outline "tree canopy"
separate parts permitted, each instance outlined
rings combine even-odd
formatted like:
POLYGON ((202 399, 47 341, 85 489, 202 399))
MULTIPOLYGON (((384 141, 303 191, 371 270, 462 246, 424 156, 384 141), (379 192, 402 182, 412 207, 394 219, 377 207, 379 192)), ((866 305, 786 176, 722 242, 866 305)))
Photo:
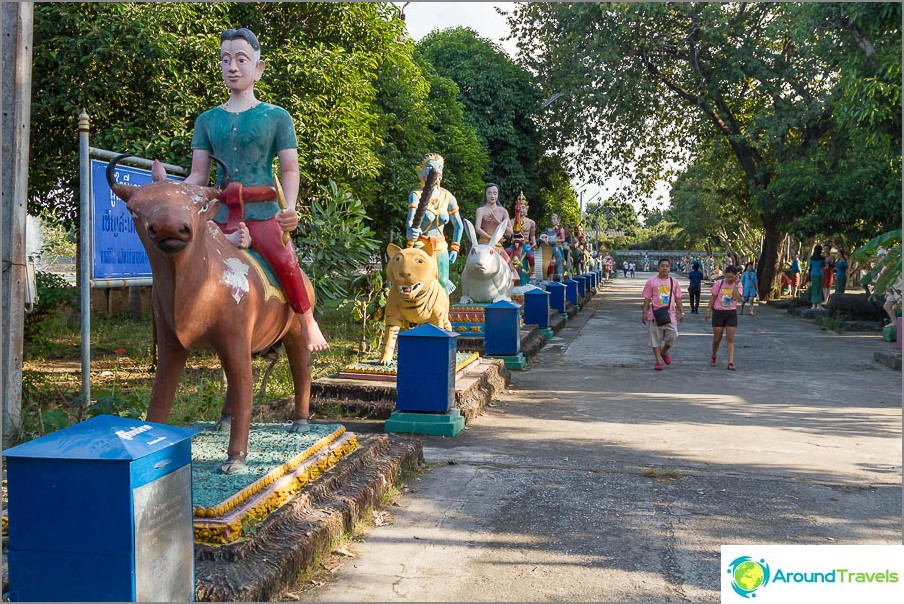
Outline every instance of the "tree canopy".
POLYGON ((74 222, 77 210, 77 116, 84 108, 92 118, 91 145, 188 166, 194 120, 201 112, 224 101, 225 95, 217 63, 220 32, 229 27, 248 26, 259 36, 267 68, 256 89, 259 99, 284 106, 294 118, 298 135, 302 199, 318 194, 331 178, 344 187, 353 187, 378 220, 374 226, 381 238, 387 239, 393 213, 403 215, 407 190, 418 181, 413 171, 419 159, 437 143, 450 142, 455 148, 444 153, 454 166, 459 161, 467 172, 482 171, 479 143, 473 134, 449 135, 446 142, 435 126, 436 114, 447 120, 442 125, 452 130, 465 128, 461 116, 456 123, 448 89, 443 97, 441 84, 431 98, 431 83, 414 57, 414 46, 392 6, 385 3, 41 3, 35 9, 33 68, 33 103, 30 178, 30 211, 74 222), (376 206, 388 204, 383 216, 376 206), (430 109, 434 98, 439 104, 435 112, 430 109))
POLYGON ((764 233, 759 265, 762 295, 771 290, 776 272, 779 242, 788 231, 805 232, 820 228, 856 229, 859 221, 900 219, 900 187, 887 188, 888 183, 900 180, 900 4, 684 3, 629 4, 617 3, 520 3, 509 20, 524 62, 544 83, 547 93, 561 91, 569 101, 552 105, 543 118, 552 145, 570 158, 569 165, 584 177, 602 180, 613 175, 626 179, 629 191, 649 195, 657 179, 674 177, 675 168, 697 162, 718 144, 728 147, 743 190, 733 204, 751 204, 764 233), (829 181, 828 174, 855 164, 862 167, 843 190, 858 197, 834 203, 814 189, 812 202, 802 203, 797 190, 802 167, 815 177, 808 182, 829 181), (864 164, 853 158, 865 154, 882 159, 864 164), (879 151, 864 151, 866 140, 874 140, 879 151), (828 216, 844 216, 833 223, 828 216))

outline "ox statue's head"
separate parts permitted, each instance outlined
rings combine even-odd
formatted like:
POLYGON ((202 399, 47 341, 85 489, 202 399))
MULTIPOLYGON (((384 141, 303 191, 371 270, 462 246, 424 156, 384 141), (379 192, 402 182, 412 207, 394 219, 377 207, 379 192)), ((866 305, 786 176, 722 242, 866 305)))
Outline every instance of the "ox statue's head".
POLYGON ((115 157, 107 166, 106 179, 112 191, 125 202, 140 236, 149 254, 155 249, 167 254, 174 254, 185 249, 213 217, 217 207, 219 190, 215 188, 191 185, 169 180, 162 165, 156 160, 152 171, 152 183, 140 187, 115 182, 114 171, 118 162, 130 155, 126 154, 115 157))

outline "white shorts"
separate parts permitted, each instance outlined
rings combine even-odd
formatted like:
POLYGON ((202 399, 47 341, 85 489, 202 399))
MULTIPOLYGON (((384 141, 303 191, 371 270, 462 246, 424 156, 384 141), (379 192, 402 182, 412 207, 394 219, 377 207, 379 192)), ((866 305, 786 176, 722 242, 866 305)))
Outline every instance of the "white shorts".
POLYGON ((648 320, 649 340, 651 348, 656 348, 671 347, 677 338, 678 334, 676 323, 671 323, 661 326, 657 325, 655 319, 648 320))

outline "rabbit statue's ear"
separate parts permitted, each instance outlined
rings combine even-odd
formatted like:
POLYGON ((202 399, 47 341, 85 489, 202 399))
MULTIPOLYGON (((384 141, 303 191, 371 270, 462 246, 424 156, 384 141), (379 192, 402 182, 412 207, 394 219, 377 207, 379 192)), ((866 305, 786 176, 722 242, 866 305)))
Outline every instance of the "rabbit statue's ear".
POLYGON ((476 248, 478 244, 478 240, 476 234, 474 226, 467 218, 464 221, 466 231, 468 235, 472 245, 472 247, 476 248))
POLYGON ((509 222, 508 217, 499 224, 493 234, 491 239, 489 243, 489 247, 494 247, 498 242, 502 240, 509 222))

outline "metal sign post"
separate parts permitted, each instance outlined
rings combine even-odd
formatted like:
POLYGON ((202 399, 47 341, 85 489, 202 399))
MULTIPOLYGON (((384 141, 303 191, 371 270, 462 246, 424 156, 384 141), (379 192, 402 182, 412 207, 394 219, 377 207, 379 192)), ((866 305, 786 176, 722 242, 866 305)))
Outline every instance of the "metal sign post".
MULTIPOLYGON (((125 204, 110 190, 105 177, 106 162, 120 154, 116 152, 89 147, 90 118, 83 110, 79 118, 80 167, 80 205, 79 278, 81 314, 81 335, 82 405, 89 406, 91 398, 90 377, 90 293, 91 287, 102 288, 152 285, 150 265, 125 204)), ((113 174, 117 181, 139 186, 150 183, 153 160, 132 157, 123 161, 142 168, 118 166, 113 174)), ((180 180, 188 173, 183 167, 163 163, 169 179, 180 180)))

